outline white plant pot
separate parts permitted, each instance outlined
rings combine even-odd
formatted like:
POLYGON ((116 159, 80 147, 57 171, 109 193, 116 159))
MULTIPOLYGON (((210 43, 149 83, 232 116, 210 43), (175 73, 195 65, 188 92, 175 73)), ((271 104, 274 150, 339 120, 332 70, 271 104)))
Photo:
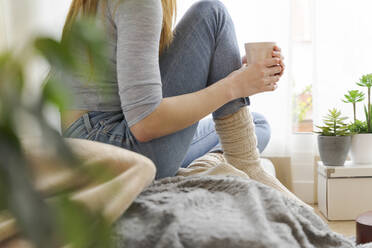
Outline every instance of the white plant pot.
POLYGON ((354 165, 372 165, 372 134, 357 134, 352 136, 351 154, 351 158, 354 165))

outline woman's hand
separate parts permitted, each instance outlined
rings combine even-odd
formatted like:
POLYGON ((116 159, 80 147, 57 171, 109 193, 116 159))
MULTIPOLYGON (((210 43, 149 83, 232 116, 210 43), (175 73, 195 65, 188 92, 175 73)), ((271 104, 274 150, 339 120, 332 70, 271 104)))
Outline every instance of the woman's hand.
POLYGON ((279 46, 274 46, 273 52, 272 54, 273 58, 279 58, 281 59, 280 64, 281 68, 282 66, 282 70, 279 75, 282 76, 284 74, 285 66, 284 61, 283 63, 284 58, 281 53, 281 48, 277 47, 279 46))
POLYGON ((280 79, 284 72, 285 66, 283 60, 284 58, 281 54, 281 50, 278 46, 274 46, 272 53, 272 59, 266 59, 263 61, 248 65, 246 55, 242 59, 243 65, 241 69, 235 71, 228 76, 228 78, 232 78, 232 85, 231 89, 233 96, 237 98, 250 96, 259 93, 269 91, 273 91, 277 89, 277 83, 280 79))
POLYGON ((251 96, 258 93, 269 91, 274 91, 277 87, 277 83, 281 76, 283 70, 281 64, 283 64, 281 58, 275 57, 274 58, 266 59, 263 61, 249 65, 244 64, 239 70, 235 71, 227 77, 231 79, 230 83, 231 83, 230 87, 233 97, 236 98, 251 96))
MULTIPOLYGON (((281 48, 277 47, 279 46, 274 46, 272 54, 273 59, 274 58, 280 58, 281 60, 280 64, 282 68, 282 70, 280 74, 280 76, 282 76, 284 72, 285 68, 285 66, 284 61, 283 63, 284 58, 281 54, 281 48)), ((247 64, 247 58, 245 54, 242 59, 242 64, 247 64)))

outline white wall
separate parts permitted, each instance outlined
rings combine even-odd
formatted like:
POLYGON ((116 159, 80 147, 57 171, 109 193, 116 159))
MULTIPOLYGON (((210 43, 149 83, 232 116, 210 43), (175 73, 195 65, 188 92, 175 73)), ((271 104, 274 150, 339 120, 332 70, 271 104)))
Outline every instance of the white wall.
POLYGON ((8 17, 8 25, 7 36, 9 37, 9 41, 13 48, 21 46, 32 39, 35 35, 44 34, 58 39, 60 37, 65 18, 71 1, 69 0, 60 1, 54 0, 0 0, 5 5, 8 17))
MULTIPOLYGON (((70 1, 42 0, 15 0, 9 1, 5 0, 8 4, 8 27, 6 31, 6 35, 8 38, 9 47, 17 53, 23 53, 23 49, 25 49, 25 45, 31 43, 35 36, 40 35, 44 35, 58 39, 60 38, 65 18, 69 7, 70 1)), ((40 86, 40 82, 48 71, 48 67, 43 62, 39 61, 30 72, 31 73, 30 78, 32 86, 37 90, 40 86)))
POLYGON ((8 16, 6 15, 8 12, 8 1, 2 0, 0 0, 0 52, 4 50, 8 47, 8 35, 7 30, 8 16))
MULTIPOLYGON (((315 42, 316 46, 315 53, 315 73, 316 77, 315 88, 316 103, 315 108, 315 120, 320 123, 323 116, 327 113, 328 109, 335 107, 342 110, 343 114, 352 117, 352 105, 343 103, 341 99, 348 90, 357 89, 366 92, 365 88, 359 87, 355 84, 363 74, 372 73, 372 62, 371 58, 372 52, 372 15, 369 13, 372 8, 372 1, 368 0, 364 0, 346 1, 348 0, 337 1, 337 8, 334 10, 335 3, 331 1, 315 0, 315 27, 316 33, 315 42), (330 12, 333 8, 334 11, 330 12)), ((357 118, 364 120, 363 104, 358 104, 358 114, 357 118)))

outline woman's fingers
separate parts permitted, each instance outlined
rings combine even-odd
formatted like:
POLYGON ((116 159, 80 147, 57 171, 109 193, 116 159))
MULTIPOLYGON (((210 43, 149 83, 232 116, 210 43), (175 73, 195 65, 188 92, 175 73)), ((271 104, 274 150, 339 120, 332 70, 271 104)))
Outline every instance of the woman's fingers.
POLYGON ((284 60, 284 58, 281 53, 282 52, 278 52, 274 51, 272 53, 272 57, 275 58, 281 58, 279 59, 284 60))
POLYGON ((265 59, 264 62, 263 62, 266 67, 270 67, 272 66, 279 65, 281 60, 280 58, 271 58, 269 59, 265 59))
POLYGON ((281 48, 275 45, 273 49, 275 51, 279 51, 280 53, 281 49, 281 48))
POLYGON ((273 76, 265 78, 264 83, 265 81, 265 86, 269 86, 270 85, 275 84, 280 80, 280 76, 276 75, 277 76, 273 76))
POLYGON ((273 76, 281 73, 283 69, 281 65, 277 65, 275 66, 266 68, 264 71, 264 75, 267 76, 273 76))
POLYGON ((282 69, 280 73, 280 75, 281 77, 284 73, 285 69, 285 65, 283 61, 281 61, 280 65, 282 69))
POLYGON ((272 57, 281 58, 281 52, 273 51, 272 53, 272 57))
POLYGON ((279 64, 282 68, 282 69, 279 74, 281 77, 284 73, 285 68, 284 61, 283 63, 284 58, 281 54, 281 48, 277 46, 274 46, 272 56, 274 58, 280 58, 280 60, 279 64))
POLYGON ((277 89, 278 87, 276 83, 274 83, 272 84, 266 85, 264 91, 273 91, 277 89))
POLYGON ((277 46, 275 46, 273 50, 272 55, 274 57, 278 57, 282 59, 284 59, 284 58, 281 54, 281 48, 280 48, 277 46))

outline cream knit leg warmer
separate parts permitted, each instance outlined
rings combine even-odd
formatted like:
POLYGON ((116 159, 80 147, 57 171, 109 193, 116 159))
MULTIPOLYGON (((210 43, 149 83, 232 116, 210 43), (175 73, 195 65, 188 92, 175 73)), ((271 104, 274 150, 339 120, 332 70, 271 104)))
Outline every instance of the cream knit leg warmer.
POLYGON ((264 171, 260 164, 260 156, 257 147, 257 139, 255 133, 255 129, 251 114, 248 108, 244 107, 237 112, 225 119, 219 119, 215 120, 216 130, 220 138, 222 146, 224 151, 224 155, 228 163, 245 172, 250 178, 282 192, 289 197, 294 198, 303 205, 307 205, 298 198, 283 185, 281 184, 279 180, 264 171))

